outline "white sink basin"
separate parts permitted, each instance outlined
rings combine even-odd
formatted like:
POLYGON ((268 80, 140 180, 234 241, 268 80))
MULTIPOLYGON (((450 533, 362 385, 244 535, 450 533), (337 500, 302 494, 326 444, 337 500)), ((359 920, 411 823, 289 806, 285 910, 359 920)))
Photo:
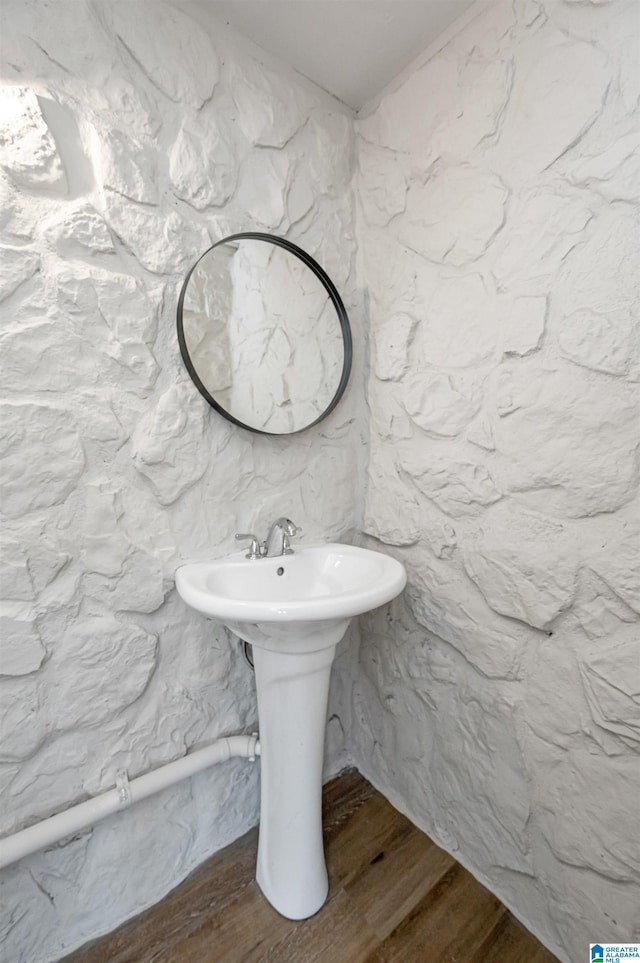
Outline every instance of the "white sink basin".
POLYGON ((401 563, 391 557, 362 548, 334 543, 327 543, 308 547, 296 547, 294 554, 253 560, 246 559, 244 553, 238 553, 221 560, 188 564, 177 569, 176 576, 176 589, 187 604, 206 615, 226 623, 241 621, 274 623, 309 622, 348 618, 375 608, 391 600, 401 592, 406 583, 406 573, 401 563))
POLYGON ((352 617, 389 602, 405 588, 406 574, 401 563, 383 554, 347 545, 328 543, 296 548, 294 554, 248 560, 242 552, 217 561, 188 564, 176 570, 176 588, 185 602, 203 614, 222 622, 234 633, 254 646, 253 650, 260 730, 261 780, 261 814, 256 879, 265 896, 282 915, 291 919, 305 919, 318 911, 328 895, 328 878, 324 859, 321 806, 324 741, 331 667, 336 648, 352 617))

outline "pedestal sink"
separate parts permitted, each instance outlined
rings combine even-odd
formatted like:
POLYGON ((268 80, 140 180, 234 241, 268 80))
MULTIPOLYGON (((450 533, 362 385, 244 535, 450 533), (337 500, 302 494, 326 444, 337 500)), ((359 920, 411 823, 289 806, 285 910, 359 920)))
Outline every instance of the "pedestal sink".
POLYGON ((201 613, 220 622, 253 646, 258 702, 261 754, 261 809, 256 879, 267 900, 283 915, 291 919, 305 919, 318 911, 326 900, 328 885, 323 849, 321 814, 322 767, 330 672, 336 648, 352 617, 388 602, 403 590, 407 576, 401 563, 381 553, 342 544, 328 543, 296 548, 294 554, 249 560, 241 553, 221 560, 184 565, 176 571, 176 587, 183 600, 201 613))

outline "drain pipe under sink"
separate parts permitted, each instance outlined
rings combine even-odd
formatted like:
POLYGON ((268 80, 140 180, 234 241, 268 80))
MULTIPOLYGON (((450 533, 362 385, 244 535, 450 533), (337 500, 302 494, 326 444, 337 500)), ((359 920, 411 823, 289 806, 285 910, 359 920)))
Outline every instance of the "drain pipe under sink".
POLYGON ((246 758, 253 762, 261 752, 257 734, 223 737, 211 745, 189 754, 148 773, 129 781, 125 770, 118 771, 116 787, 16 833, 0 839, 0 869, 88 827, 105 817, 126 808, 130 805, 220 762, 236 757, 246 758))

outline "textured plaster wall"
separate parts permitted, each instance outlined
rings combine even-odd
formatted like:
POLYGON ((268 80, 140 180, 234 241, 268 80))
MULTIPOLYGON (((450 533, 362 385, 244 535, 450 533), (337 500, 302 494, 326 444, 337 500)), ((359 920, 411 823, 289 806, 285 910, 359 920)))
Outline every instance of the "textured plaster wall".
MULTIPOLYGON (((640 726, 638 536, 638 207, 640 196, 636 4, 630 0, 495 0, 381 102, 358 128, 360 277, 368 286, 372 343, 370 383, 371 458, 365 530, 373 545, 403 558, 411 580, 404 600, 366 619, 357 664, 342 656, 334 673, 335 710, 349 723, 348 742, 365 774, 504 899, 565 961, 580 963, 588 940, 640 939, 637 811, 640 726)), ((188 3, 11 2, 4 3, 0 162, 3 510, 5 529, 0 699, 2 832, 11 831, 113 785, 118 767, 136 775, 226 733, 255 726, 253 682, 228 635, 186 610, 173 591, 173 572, 180 561, 227 553, 235 530, 257 528, 286 511, 313 537, 345 538, 362 526, 364 337, 354 272, 351 120, 282 69, 262 65, 188 3), (252 227, 287 235, 317 256, 345 296, 356 338, 357 370, 345 400, 324 425, 294 440, 256 438, 232 428, 204 405, 182 369, 173 332, 177 287, 193 258, 223 234, 252 227)), ((245 762, 226 763, 2 874, 0 936, 6 959, 45 963, 158 899, 199 861, 257 820, 257 771, 245 762)), ((346 758, 338 716, 329 725, 329 768, 346 758)))
MULTIPOLYGON (((345 539, 361 524, 356 512, 364 437, 362 364, 338 410, 318 428, 290 439, 255 437, 228 424, 201 400, 181 364, 175 334, 176 295, 187 268, 213 241, 233 231, 256 229, 287 235, 319 259, 345 297, 361 359, 362 334, 353 269, 352 122, 330 99, 281 70, 263 65, 228 35, 191 18, 189 4, 13 0, 3 3, 0 137, 2 370, 0 436, 3 527, 0 693, 2 833, 12 832, 114 785, 117 768, 126 768, 132 778, 226 734, 257 727, 253 677, 226 631, 186 609, 172 586, 179 563, 233 552, 235 530, 266 532, 266 525, 283 512, 304 526, 306 536, 345 539)), ((245 761, 225 763, 6 871, 1 876, 0 956, 11 963, 49 961, 158 899, 206 856, 257 822, 258 768, 245 761)), ((344 758, 341 726, 336 718, 329 724, 330 769, 344 758)))
POLYGON ((403 600, 363 620, 350 735, 357 766, 397 804, 490 886, 564 961, 585 960, 589 940, 640 940, 640 533, 638 444, 640 436, 640 127, 639 8, 635 1, 501 0, 489 4, 359 122, 359 243, 369 292, 373 348, 370 381, 371 461, 365 530, 407 565, 410 584, 403 600))

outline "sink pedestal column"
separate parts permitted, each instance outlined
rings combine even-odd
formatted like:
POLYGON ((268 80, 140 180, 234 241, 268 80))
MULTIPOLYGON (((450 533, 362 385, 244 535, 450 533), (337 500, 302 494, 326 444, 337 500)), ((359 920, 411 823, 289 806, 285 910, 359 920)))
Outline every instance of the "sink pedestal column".
POLYGON ((320 650, 308 652, 275 652, 254 645, 253 651, 258 701, 261 761, 261 806, 256 879, 264 895, 279 913, 290 919, 304 919, 316 913, 326 901, 328 881, 323 848, 321 805, 324 744, 330 674, 336 646, 332 644, 320 650))

